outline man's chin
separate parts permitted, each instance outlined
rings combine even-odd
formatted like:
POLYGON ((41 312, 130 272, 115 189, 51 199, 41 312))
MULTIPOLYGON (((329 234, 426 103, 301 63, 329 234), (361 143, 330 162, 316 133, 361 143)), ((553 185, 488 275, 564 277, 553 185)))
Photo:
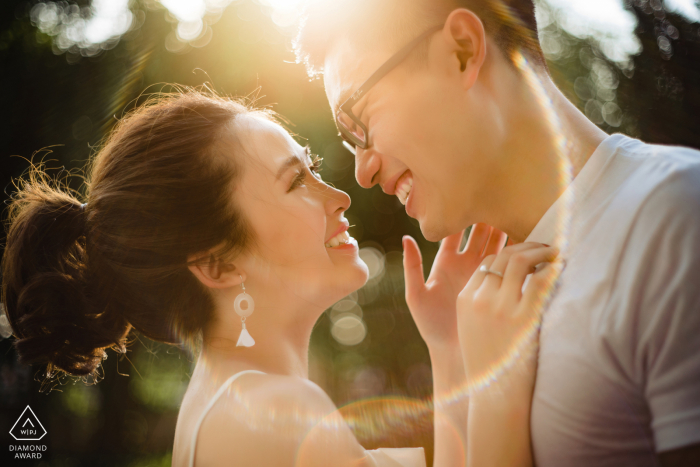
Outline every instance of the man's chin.
POLYGON ((437 242, 441 240, 450 234, 444 234, 448 230, 443 227, 445 226, 436 225, 430 222, 424 221, 419 221, 420 225, 421 231, 425 239, 431 242, 437 242))
POLYGON ((461 227, 452 225, 448 225, 445 223, 435 223, 428 220, 419 220, 421 231, 425 239, 431 242, 437 242, 450 235, 458 233, 465 229, 461 227))

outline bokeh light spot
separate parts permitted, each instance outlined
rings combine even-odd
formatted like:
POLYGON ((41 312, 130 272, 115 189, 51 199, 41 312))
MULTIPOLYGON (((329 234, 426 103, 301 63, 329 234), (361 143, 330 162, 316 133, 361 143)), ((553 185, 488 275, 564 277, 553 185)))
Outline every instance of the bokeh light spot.
POLYGON ((362 260, 367 266, 369 270, 369 278, 374 279, 383 273, 385 264, 384 256, 378 249, 371 247, 365 247, 360 249, 359 255, 362 260))
POLYGON ((367 332, 366 326, 362 320, 354 314, 349 313, 341 316, 334 322, 330 332, 336 341, 343 345, 352 346, 359 344, 365 339, 367 332))

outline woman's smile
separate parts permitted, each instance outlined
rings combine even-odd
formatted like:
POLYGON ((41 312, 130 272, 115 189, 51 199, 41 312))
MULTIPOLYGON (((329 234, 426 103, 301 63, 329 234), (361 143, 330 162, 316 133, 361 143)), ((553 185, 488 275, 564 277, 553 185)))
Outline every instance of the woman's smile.
POLYGON ((343 219, 343 221, 336 231, 324 242, 327 249, 351 249, 357 247, 357 241, 348 234, 349 224, 347 220, 343 219))

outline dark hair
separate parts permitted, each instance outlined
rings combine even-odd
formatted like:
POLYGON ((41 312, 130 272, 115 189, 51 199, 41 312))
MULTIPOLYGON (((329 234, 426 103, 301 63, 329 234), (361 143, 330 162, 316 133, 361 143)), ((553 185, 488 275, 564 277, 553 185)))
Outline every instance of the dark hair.
POLYGON ((398 47, 431 26, 441 24, 454 9, 463 8, 471 10, 482 20, 487 33, 494 39, 505 56, 509 58, 518 50, 535 64, 546 69, 546 62, 539 42, 534 0, 420 0, 408 2, 404 0, 335 0, 331 2, 322 2, 306 9, 294 46, 298 62, 304 63, 310 76, 315 76, 323 72, 323 64, 330 49, 341 37, 347 38, 362 51, 376 47, 376 43, 388 40, 401 43, 393 44, 398 47))
POLYGON ((23 363, 48 363, 48 376, 58 369, 73 375, 92 375, 99 366, 107 348, 126 353, 126 339, 132 327, 149 338, 166 343, 192 342, 213 316, 213 302, 209 293, 188 269, 188 257, 212 249, 223 256, 245 249, 253 239, 232 198, 233 187, 241 169, 230 156, 231 146, 223 149, 219 143, 225 139, 235 141, 231 123, 241 116, 251 114, 274 120, 269 111, 253 109, 238 101, 190 90, 150 99, 119 122, 93 160, 87 178, 87 206, 82 206, 77 193, 46 174, 41 165, 31 167, 28 176, 21 179, 9 207, 9 227, 2 265, 3 279, 2 289, 6 312, 17 340, 14 344, 23 363))

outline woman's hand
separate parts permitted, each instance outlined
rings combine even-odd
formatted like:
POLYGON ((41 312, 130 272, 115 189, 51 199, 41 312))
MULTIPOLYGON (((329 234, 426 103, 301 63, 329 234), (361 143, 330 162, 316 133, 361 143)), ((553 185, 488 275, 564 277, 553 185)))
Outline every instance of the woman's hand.
POLYGON ((429 349, 432 365, 435 412, 435 450, 434 465, 447 466, 464 465, 469 403, 468 398, 462 398, 456 403, 443 403, 444 398, 465 387, 466 379, 462 357, 459 347, 457 327, 457 297, 485 256, 499 252, 506 238, 505 234, 484 224, 473 226, 465 251, 459 252, 463 232, 444 238, 432 267, 428 280, 424 281, 421 254, 415 241, 409 237, 404 237, 404 265, 407 303, 419 330, 429 349))
POLYGON ((530 415, 536 370, 536 359, 541 311, 548 286, 559 271, 550 264, 535 272, 535 267, 542 263, 552 262, 558 253, 556 249, 533 243, 526 243, 507 247, 497 256, 488 256, 482 263, 484 269, 498 273, 485 272, 479 268, 459 296, 457 303, 458 328, 468 388, 470 387, 468 426, 466 439, 468 466, 495 466, 530 467, 534 464, 531 448, 530 431, 530 415), (528 274, 533 274, 523 293, 523 286, 528 274))
POLYGON ((464 232, 447 237, 443 240, 427 281, 424 280, 421 253, 415 240, 408 236, 403 238, 404 254, 404 267, 406 290, 406 301, 419 330, 429 349, 444 349, 455 348, 459 345, 457 327, 456 305, 458 296, 486 256, 498 253, 503 247, 507 237, 504 233, 484 224, 476 224, 472 229, 465 249, 460 253, 459 248, 464 232))
POLYGON ((468 381, 472 383, 502 368, 506 369, 515 362, 520 366, 518 386, 530 392, 534 386, 535 370, 535 358, 528 358, 528 351, 536 347, 544 297, 556 271, 548 264, 535 273, 535 268, 542 263, 551 263, 558 254, 557 249, 536 243, 525 243, 507 247, 496 256, 489 256, 483 260, 482 266, 503 276, 478 270, 458 297, 457 307, 459 337, 468 381), (523 294, 524 281, 529 274, 533 274, 523 294), (511 360, 520 357, 520 361, 511 360))

